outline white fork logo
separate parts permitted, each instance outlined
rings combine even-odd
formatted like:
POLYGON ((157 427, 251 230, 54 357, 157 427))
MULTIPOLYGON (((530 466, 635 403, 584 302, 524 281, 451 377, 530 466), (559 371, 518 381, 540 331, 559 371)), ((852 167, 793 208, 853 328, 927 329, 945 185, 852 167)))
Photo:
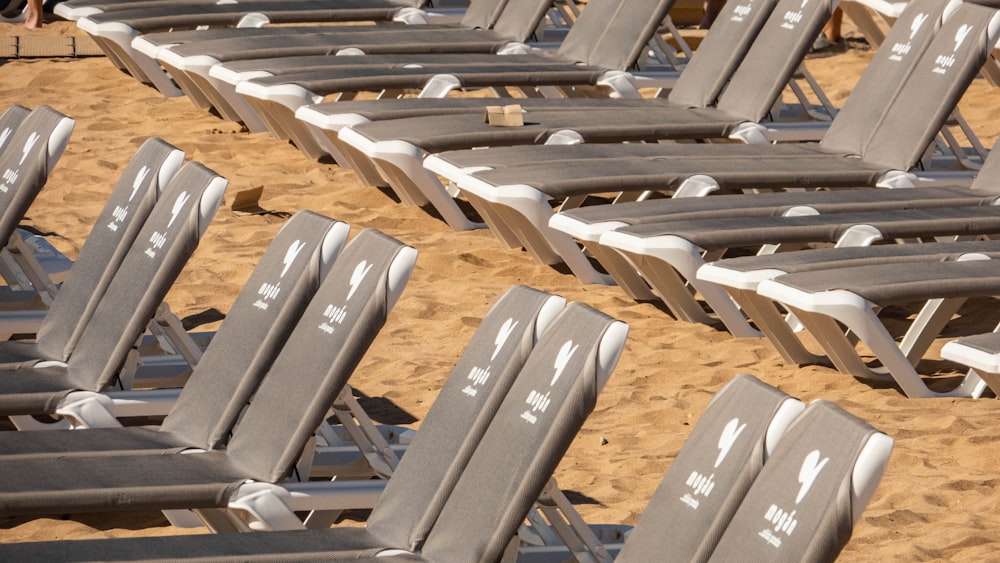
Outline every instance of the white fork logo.
POLYGON ((299 240, 295 240, 290 246, 286 252, 283 261, 283 268, 280 277, 284 276, 299 254, 305 245, 304 243, 299 240))
POLYGON ((511 318, 508 318, 500 328, 495 340, 495 349, 491 356, 490 360, 493 361, 514 330, 518 323, 511 318))
POLYGON ((560 377, 568 363, 579 347, 579 345, 573 345, 572 340, 565 342, 558 353, 555 362, 553 366, 556 370, 554 376, 550 382, 550 386, 554 385, 560 377))
POLYGON ((746 427, 746 423, 740 425, 738 418, 734 418, 727 423, 722 432, 719 439, 718 445, 720 452, 713 467, 718 468, 721 463, 728 454, 734 444, 746 427))
POLYGON ((797 505, 808 492, 817 477, 830 459, 827 457, 820 461, 820 454, 819 450, 814 450, 806 456, 804 460, 798 476, 798 480, 801 486, 795 501, 797 505))
POLYGON ((146 177, 150 174, 150 170, 145 164, 140 170, 133 182, 131 194, 127 200, 131 202, 138 190, 145 181, 146 177))
POLYGON ((914 19, 911 23, 910 30, 910 40, 912 40, 919 31, 922 26, 929 17, 923 13, 919 13, 914 19))
POLYGON ((967 24, 963 24, 956 33, 955 38, 955 45, 952 51, 957 51, 972 30, 972 26, 967 24))
POLYGON ((29 153, 40 138, 39 134, 32 132, 29 136, 28 140, 25 143, 22 156, 19 162, 19 165, 23 164, 27 157, 29 153))
POLYGON ((175 220, 185 205, 190 199, 190 195, 185 191, 183 191, 175 202, 171 211, 171 217, 166 227, 169 228, 175 220))
POLYGON ((350 281, 350 288, 346 298, 346 300, 350 300, 353 295, 356 291, 360 284, 373 267, 373 265, 366 262, 368 261, 361 261, 356 267, 352 274, 350 281))

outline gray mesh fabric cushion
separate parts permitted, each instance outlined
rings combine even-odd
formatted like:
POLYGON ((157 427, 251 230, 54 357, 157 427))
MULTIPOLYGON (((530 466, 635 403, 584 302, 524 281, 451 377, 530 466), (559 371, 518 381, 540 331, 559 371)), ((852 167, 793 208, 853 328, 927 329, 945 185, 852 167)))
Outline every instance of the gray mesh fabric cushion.
POLYGON ((720 390, 703 414, 658 488, 616 560, 621 562, 666 561, 706 561, 763 465, 765 456, 765 436, 773 417, 788 395, 748 375, 739 375, 720 390))
POLYGON ((441 508, 533 347, 536 316, 550 294, 515 285, 489 311, 442 388, 368 520, 367 529, 385 545, 418 549, 432 526, 441 508))
POLYGON ((809 406, 790 427, 753 485, 712 555, 712 561, 833 561, 850 538, 852 527, 851 476, 859 454, 875 430, 868 424, 826 401, 816 401, 809 406))
POLYGON ((67 360, 78 339, 157 200, 159 187, 158 182, 161 167, 167 157, 178 149, 159 139, 150 139, 143 144, 126 167, 80 251, 77 258, 50 307, 37 334, 37 345, 40 356, 47 359, 67 360))
POLYGON ((613 319, 579 303, 572 303, 562 313, 536 346, 460 478, 425 543, 421 554, 430 561, 496 561, 523 520, 595 403, 598 391, 595 362, 598 345, 613 319))

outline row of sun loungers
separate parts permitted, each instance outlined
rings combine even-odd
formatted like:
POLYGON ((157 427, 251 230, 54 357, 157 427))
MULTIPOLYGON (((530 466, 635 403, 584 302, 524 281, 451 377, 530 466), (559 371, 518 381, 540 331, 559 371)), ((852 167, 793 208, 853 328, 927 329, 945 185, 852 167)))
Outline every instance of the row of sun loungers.
MULTIPOLYGON (((987 334, 946 345, 944 356, 975 368, 948 390, 926 382, 914 367, 960 305, 970 297, 995 295, 993 242, 970 240, 996 232, 991 158, 969 188, 970 174, 935 173, 945 159, 932 147, 995 45, 1000 21, 993 7, 972 3, 915 0, 900 14, 867 72, 819 144, 766 144, 807 139, 817 127, 775 126, 781 95, 834 3, 776 2, 747 9, 734 1, 698 52, 667 98, 639 99, 635 67, 670 3, 590 1, 556 54, 436 56, 417 30, 322 31, 315 38, 352 51, 338 56, 239 61, 223 53, 229 30, 201 43, 194 32, 149 37, 145 46, 188 93, 235 119, 290 139, 312 157, 331 155, 371 184, 391 186, 407 202, 432 205, 456 229, 487 225, 507 247, 524 247, 544 263, 565 262, 584 283, 616 281, 634 299, 660 298, 679 319, 721 323, 736 336, 768 336, 789 363, 827 362, 861 379, 891 379, 908 396, 981 396, 996 380, 996 339, 987 334), (482 100, 430 101, 458 87, 510 87, 528 94, 594 95, 603 89, 632 100, 523 98, 524 128, 482 125, 482 100), (927 302, 899 345, 878 319, 879 310, 898 302, 927 302), (606 21, 644 24, 644 33, 613 56, 606 41, 580 46, 606 21), (414 55, 380 57, 385 39, 412 33, 414 55), (421 88, 423 99, 350 101, 356 91, 380 91, 383 96, 421 88), (944 237, 963 241, 870 246, 875 243, 944 237), (809 351, 795 330, 808 328, 823 352, 809 351), (467 218, 452 200, 457 194, 473 205, 479 217, 467 218), (881 366, 870 368, 855 348, 862 341, 881 366), (819 243, 837 248, 774 253, 780 249, 819 243), (729 138, 750 144, 659 142, 729 138), (728 258, 733 249, 753 249, 759 256, 728 258), (780 47, 789 60, 763 65, 780 47), (321 98, 343 92, 342 100, 316 105, 321 98)), ((307 481, 311 468, 327 467, 322 449, 308 444, 406 280, 416 253, 385 236, 363 232, 342 251, 347 227, 308 213, 297 215, 278 236, 258 269, 284 272, 303 247, 312 258, 296 305, 273 305, 288 314, 283 334, 244 335, 227 320, 202 356, 159 431, 114 429, 137 447, 104 449, 103 429, 76 441, 65 436, 31 444, 11 433, 8 461, 31 469, 0 491, 0 513, 19 514, 134 508, 191 509, 215 531, 303 528, 294 511, 315 511, 317 524, 336 509, 375 506, 365 530, 297 530, 264 534, 0 546, 0 556, 115 560, 155 551, 162 558, 337 557, 397 556, 409 560, 558 560, 568 556, 645 561, 678 552, 678 559, 834 558, 848 538, 814 530, 849 529, 871 497, 887 460, 892 440, 826 402, 804 405, 747 376, 739 376, 714 400, 627 542, 603 547, 587 526, 555 532, 569 548, 533 547, 516 532, 535 509, 547 514, 551 473, 617 361, 627 327, 581 305, 525 288, 513 288, 486 317, 404 457, 374 468, 389 482, 307 481), (232 389, 205 388, 204 372, 225 371, 229 348, 272 338, 229 377, 232 389), (343 309, 376 261, 379 283, 369 289, 373 311, 343 309), (233 398, 221 419, 209 421, 195 399, 215 393, 233 398), (135 484, 103 481, 101 475, 123 461, 144 469, 135 484), (469 393, 484 364, 503 389, 469 393), (305 222, 328 238, 284 245, 305 222), (93 467, 52 488, 53 475, 70 475, 78 463, 93 467), (335 356, 321 362, 302 360, 318 347, 335 356), (362 325, 346 335, 330 322, 362 325), (316 345, 331 335, 345 346, 316 345), (173 455, 185 447, 206 451, 184 456, 173 455), (387 245, 383 260, 367 247, 387 245), (302 388, 291 378, 316 377, 302 388), (498 357, 508 340, 521 343, 498 357), (233 509, 253 516, 232 519, 233 509)), ((110 313, 95 304, 75 341, 45 378, 100 372, 94 391, 107 391, 126 359, 98 370, 87 363, 87 328, 110 313)), ((267 312, 253 282, 234 303, 232 319, 267 312)), ((124 322, 134 343, 163 294, 144 290, 141 320, 124 322)), ((115 419, 113 392, 92 401, 115 419)), ((168 185, 192 182, 189 164, 168 185)), ((287 33, 240 34, 239 42, 287 33)), ((131 249, 118 269, 132 272, 131 249)), ((116 275, 104 293, 119 291, 116 275)))
MULTIPOLYGON (((159 557, 241 558, 281 553, 293 558, 370 555, 393 549, 416 551, 426 560, 495 560, 511 549, 528 559, 550 557, 552 552, 509 543, 615 367, 628 327, 584 306, 526 288, 513 288, 487 316, 386 489, 366 482, 285 483, 287 476, 302 478, 300 456, 330 405, 403 289, 417 253, 375 231, 363 231, 344 247, 346 225, 303 211, 290 220, 273 241, 160 428, 91 428, 74 432, 6 433, 0 447, 13 475, 0 494, 0 512, 10 515, 84 511, 194 508, 213 529, 240 528, 223 507, 243 509, 266 517, 260 526, 282 527, 304 506, 327 511, 343 507, 320 500, 340 497, 341 504, 382 493, 367 529, 254 534, 234 544, 229 535, 155 540, 157 546, 140 542, 40 543, 0 546, 6 558, 80 560, 129 558, 155 550, 159 557), (311 497, 304 503, 288 502, 285 521, 274 517, 274 506, 293 495, 311 497), (503 499, 484 514, 481 502, 486 491, 503 499), (489 378, 467 378, 469 373, 491 373, 489 378), (412 496, 422 491, 433 496, 423 501, 412 496), (129 466, 130 478, 115 469, 129 466)), ((217 208, 225 182, 198 164, 184 165, 157 195, 163 168, 178 168, 177 150, 155 139, 142 147, 112 196, 120 213, 96 225, 94 236, 130 230, 131 222, 144 223, 101 297, 125 304, 126 285, 141 287, 141 304, 128 308, 97 305, 64 366, 14 368, 41 380, 63 373, 82 377, 97 361, 73 362, 79 353, 87 356, 94 329, 108 331, 127 311, 133 342, 169 285, 217 208), (152 208, 145 219, 121 212, 135 202, 152 208)), ((800 416, 801 404, 748 376, 740 376, 723 392, 703 425, 717 424, 728 446, 720 457, 713 447, 697 448, 702 464, 732 458, 735 471, 759 471, 760 463, 738 463, 740 457, 758 460, 773 449, 772 472, 796 471, 816 436, 843 427, 847 439, 843 467, 829 468, 813 496, 816 506, 828 508, 830 495, 849 482, 854 507, 865 506, 887 461, 891 440, 831 405, 818 403, 800 416), (730 407, 733 403, 752 407, 760 429, 747 432, 745 420, 730 407), (786 425, 792 438, 773 446, 786 425)), ((24 139, 45 156, 50 142, 38 144, 39 122, 63 123, 64 117, 43 107, 19 124, 0 158, 19 153, 24 139)), ((799 532, 795 552, 819 551, 833 558, 847 540, 799 532)), ((759 533, 739 529, 739 513, 712 556, 723 559, 759 533)), ((625 545, 636 557, 645 558, 665 537, 649 532, 625 545)), ((740 503, 740 489, 724 497, 729 516, 740 506, 748 521, 759 520, 762 509, 740 503)), ((12 399, 9 388, 4 392, 4 413, 27 412, 38 396, 12 399)), ((694 541, 702 559, 713 553, 714 543, 683 533, 675 540, 694 541)), ((692 488, 683 466, 663 484, 692 488)), ((764 475, 748 494, 774 500, 764 475)), ((69 387, 102 391, 114 385, 103 379, 93 387, 75 378, 69 387)), ((806 456, 818 475, 830 460, 806 456)), ((699 484, 690 494, 709 497, 712 491, 699 484)), ((818 510, 815 519, 830 518, 829 510, 818 510)), ((707 505, 699 514, 716 521, 707 505)), ((110 352, 104 374, 117 358, 110 352)), ((775 530, 791 537, 788 525, 775 530)), ((734 482, 749 483, 744 472, 734 482)), ((771 539, 761 549, 774 549, 771 539)))

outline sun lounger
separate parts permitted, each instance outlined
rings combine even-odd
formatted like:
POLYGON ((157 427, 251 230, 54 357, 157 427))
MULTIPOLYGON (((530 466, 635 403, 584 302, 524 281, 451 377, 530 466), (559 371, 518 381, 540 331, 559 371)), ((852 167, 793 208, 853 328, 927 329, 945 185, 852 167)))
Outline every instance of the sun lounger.
POLYGON ((944 345, 941 351, 942 358, 963 364, 973 370, 977 376, 983 380, 995 394, 1000 387, 997 376, 1000 372, 998 361, 1000 350, 1000 337, 994 332, 963 337, 949 342, 944 345))
POLYGON ((301 452, 326 413, 327 409, 383 324, 386 315, 399 296, 412 269, 416 252, 395 240, 367 230, 345 248, 311 302, 243 414, 224 451, 212 451, 187 455, 107 456, 72 458, 18 459, 10 462, 36 477, 61 475, 57 481, 47 478, 8 483, 8 488, 0 494, 0 512, 31 514, 58 512, 224 507, 230 494, 247 479, 274 483, 290 475, 301 452), (111 467, 131 467, 127 478, 111 467), (37 466, 38 472, 27 469, 29 465, 37 466))
MULTIPOLYGON (((596 396, 612 372, 625 341, 626 326, 580 304, 572 304, 559 316, 531 354, 520 375, 499 407, 494 419, 447 498, 420 549, 426 559, 457 561, 497 560, 514 537, 524 517, 595 402, 596 396)), ((405 550, 414 512, 424 509, 382 497, 388 504, 383 517, 378 506, 368 528, 346 528, 239 535, 198 536, 103 542, 52 542, 0 546, 0 557, 15 557, 26 549, 36 556, 44 552, 61 559, 93 557, 97 548, 105 560, 125 559, 152 549, 162 558, 205 557, 215 560, 244 559, 249 556, 301 559, 373 556, 394 547, 405 550), (397 512, 397 506, 408 506, 405 512, 397 512)), ((392 496, 409 494, 420 489, 396 488, 392 496)), ((410 481, 420 482, 419 467, 409 466, 418 472, 410 481)), ((200 458, 203 454, 173 457, 200 458)))
MULTIPOLYGON (((32 254, 56 275, 66 263, 60 260, 45 260, 41 250, 25 243, 25 238, 35 243, 36 239, 25 231, 17 230, 11 234, 6 247, 0 251, 0 275, 8 282, 8 288, 16 292, 22 290, 29 291, 33 288, 27 274, 22 270, 25 260, 17 260, 19 253, 32 254)), ((8 142, 12 140, 18 127, 31 112, 28 108, 18 105, 13 105, 5 110, 0 117, 0 156, 8 146, 8 142)), ((65 138, 58 142, 65 142, 65 138)))
POLYGON ((834 561, 851 536, 851 532, 877 488, 887 465, 893 444, 892 439, 829 401, 815 401, 793 422, 753 484, 712 554, 710 561, 756 560, 793 561, 834 561))
POLYGON ((173 29, 191 29, 201 26, 257 27, 269 23, 354 21, 391 21, 408 13, 418 19, 422 19, 421 12, 414 10, 412 3, 375 0, 339 0, 333 3, 307 0, 294 1, 251 0, 229 5, 215 3, 199 4, 151 3, 145 6, 133 6, 104 13, 92 13, 77 20, 78 27, 88 33, 115 64, 141 81, 152 85, 167 96, 177 95, 181 93, 154 61, 131 47, 132 41, 138 34, 173 29))
MULTIPOLYGON (((165 7, 171 7, 178 11, 194 10, 198 7, 208 4, 218 4, 213 0, 148 0, 126 1, 102 0, 69 0, 65 2, 61 2, 52 10, 55 14, 68 20, 74 21, 87 16, 108 12, 131 11, 140 8, 148 8, 154 10, 165 7)), ((425 4, 417 0, 408 1, 404 0, 391 2, 399 6, 410 6, 419 7, 425 4)), ((337 6, 334 4, 325 4, 321 2, 310 3, 315 11, 325 7, 329 9, 337 6)), ((289 2, 290 10, 308 8, 310 4, 306 3, 289 2)), ((255 2, 246 2, 245 0, 238 3, 244 6, 254 7, 255 2)), ((271 7, 275 11, 279 11, 280 7, 271 7)), ((373 8, 377 4, 370 4, 373 8)), ((244 12, 251 11, 244 8, 244 12)))
POLYGON ((375 91, 423 88, 423 97, 442 97, 456 87, 520 87, 534 91, 538 87, 550 86, 568 89, 616 84, 612 89, 629 90, 625 95, 639 96, 631 78, 622 72, 636 64, 671 4, 669 0, 646 0, 624 4, 609 2, 590 2, 554 56, 548 57, 537 55, 517 55, 489 57, 494 63, 472 58, 468 64, 443 67, 378 69, 347 69, 333 73, 324 72, 284 75, 279 77, 244 80, 236 88, 259 114, 266 114, 294 139, 311 139, 311 134, 302 123, 294 119, 294 112, 299 106, 320 101, 324 95, 371 90, 375 91))
POLYGON ((455 214, 445 207, 449 199, 437 176, 420 166, 425 155, 464 148, 562 142, 608 142, 724 138, 745 122, 763 119, 771 113, 784 85, 789 81, 822 23, 830 16, 824 3, 809 4, 801 20, 789 25, 782 18, 787 6, 764 3, 758 6, 732 5, 724 11, 666 100, 658 99, 641 104, 633 100, 592 101, 575 109, 573 100, 543 103, 528 100, 523 103, 525 124, 518 127, 494 127, 482 120, 484 101, 477 111, 442 119, 433 115, 388 120, 337 128, 336 121, 321 116, 337 110, 337 103, 329 104, 322 114, 303 108, 298 117, 335 125, 332 131, 322 131, 342 154, 350 154, 363 172, 375 168, 382 180, 376 183, 390 185, 405 201, 432 201, 446 219, 455 214), (774 64, 776 51, 788 58, 784 64, 774 64), (732 82, 715 106, 715 101, 732 75, 732 82))
POLYGON ((912 339, 926 340, 937 334, 963 302, 970 297, 996 294, 997 262, 980 254, 972 253, 949 261, 898 263, 890 266, 871 265, 787 274, 760 283, 756 291, 763 297, 776 301, 792 312, 813 335, 839 370, 867 380, 885 380, 890 376, 907 397, 979 397, 987 385, 973 372, 968 373, 945 391, 937 391, 946 384, 927 386, 934 383, 921 378, 914 366, 921 357, 905 349, 912 339), (877 311, 890 304, 915 302, 926 303, 917 316, 903 344, 898 344, 877 315, 877 311), (856 350, 854 339, 860 340, 881 365, 880 369, 869 368, 856 350), (848 336, 843 327, 851 332, 848 336))
POLYGON ((0 411, 7 415, 24 415, 52 413, 67 394, 75 390, 102 391, 113 385, 132 348, 195 247, 221 200, 226 181, 200 165, 188 163, 173 179, 136 237, 136 241, 121 263, 120 274, 115 276, 77 341, 75 349, 67 362, 43 362, 5 371, 0 379, 0 411))
MULTIPOLYGON (((204 99, 228 119, 242 121, 253 130, 264 130, 259 118, 234 92, 235 84, 244 77, 281 74, 331 65, 330 56, 342 53, 378 55, 462 53, 465 57, 473 53, 518 52, 530 50, 524 43, 535 39, 552 4, 551 0, 518 0, 511 2, 476 0, 459 25, 372 26, 338 26, 303 28, 267 28, 260 30, 231 30, 227 33, 215 32, 212 39, 179 41, 186 36, 197 37, 195 33, 182 34, 170 33, 139 37, 134 40, 135 48, 157 59, 193 100, 204 99), (224 62, 232 75, 220 80, 210 73, 210 68, 224 62)), ((364 57, 364 64, 389 66, 406 63, 394 57, 364 57)))
MULTIPOLYGON (((497 301, 487 314, 445 383, 415 436, 409 438, 405 456, 382 469, 392 488, 407 491, 400 496, 393 492, 385 496, 379 514, 392 514, 396 520, 396 536, 407 546, 406 535, 421 536, 432 523, 443 499, 433 500, 440 482, 452 486, 468 459, 538 339, 564 305, 564 299, 521 286, 515 286, 497 301), (399 526, 400 511, 411 511, 412 529, 399 526), (412 486, 414 478, 435 486, 412 486)), ((338 473, 335 481, 314 481, 245 487, 231 498, 228 509, 236 529, 281 530, 321 527, 346 508, 371 508, 374 504, 357 504, 360 496, 371 490, 378 499, 383 483, 347 482, 338 473), (303 522, 296 514, 303 512, 311 513, 303 522)), ((329 448, 318 446, 312 470, 315 475, 317 466, 328 465, 329 448)), ((370 525, 380 517, 373 515, 370 525)))
MULTIPOLYGON (((64 151, 76 122, 47 106, 41 106, 25 115, 26 108, 17 106, 5 111, 0 126, 0 192, 0 208, 4 209, 0 217, 0 240, 5 241, 4 249, 0 254, 0 273, 14 291, 30 288, 30 279, 12 254, 17 253, 31 254, 31 245, 23 244, 25 237, 17 232, 16 228, 35 198, 47 181, 49 175, 64 151)), ((53 270, 58 270, 60 265, 49 263, 53 270)))
MULTIPOLYGON (((696 148, 659 144, 660 154, 651 156, 648 147, 610 145, 603 158, 568 160, 560 167, 538 161, 546 151, 561 153, 562 147, 537 147, 534 164, 524 164, 473 173, 474 160, 488 164, 492 151, 447 153, 426 159, 425 166, 455 181, 483 216, 500 217, 501 229, 518 233, 522 243, 545 261, 562 256, 582 280, 598 279, 570 240, 548 230, 544 224, 551 215, 550 199, 568 199, 571 208, 587 194, 626 192, 638 194, 650 189, 705 193, 715 189, 777 189, 783 187, 841 187, 871 185, 918 185, 916 177, 902 173, 917 162, 980 65, 991 31, 984 23, 992 13, 987 7, 963 5, 957 9, 920 58, 897 94, 877 96, 890 105, 880 120, 872 117, 861 101, 851 103, 860 92, 877 92, 875 81, 881 86, 881 73, 867 72, 820 145, 788 144, 766 147, 747 145, 710 145, 696 148), (966 21, 975 23, 982 37, 962 42, 962 47, 953 59, 954 34, 966 21), (930 98, 938 103, 927 121, 913 119, 914 109, 930 98), (942 74, 934 71, 938 55, 956 63, 942 74), (848 154, 864 154, 865 158, 844 158, 848 154), (640 156, 629 158, 631 150, 640 156)), ((504 153, 505 161, 516 162, 517 150, 504 153)), ((902 27, 908 37, 909 26, 902 27)))
POLYGON ((8 334, 39 334, 35 341, 0 342, 0 364, 20 363, 33 358, 64 361, 68 358, 80 334, 158 197, 165 180, 169 180, 183 162, 183 152, 158 139, 151 139, 140 148, 124 171, 96 222, 91 235, 81 248, 76 267, 71 269, 64 282, 57 288, 40 267, 30 261, 31 253, 25 250, 10 254, 15 265, 24 260, 20 271, 26 279, 19 285, 34 289, 5 296, 4 309, 0 314, 0 330, 8 334))
POLYGON ((271 364, 346 238, 347 226, 308 212, 300 212, 285 225, 266 252, 193 372, 174 402, 164 400, 164 392, 136 391, 115 394, 73 393, 63 402, 73 406, 57 413, 73 422, 77 432, 0 433, 2 458, 25 457, 139 453, 145 451, 164 453, 190 448, 215 449, 224 444, 240 413, 271 364), (154 416, 170 410, 161 428, 137 427, 119 428, 115 402, 124 402, 126 395, 131 406, 127 415, 154 416), (142 409, 137 405, 150 396, 150 408, 142 409), (167 404, 164 409, 156 403, 161 401, 167 404))
POLYGON ((706 561, 743 498, 770 456, 781 441, 786 428, 805 407, 801 402, 747 374, 737 375, 719 391, 703 413, 661 482, 615 559, 620 562, 660 560, 677 561, 706 561))

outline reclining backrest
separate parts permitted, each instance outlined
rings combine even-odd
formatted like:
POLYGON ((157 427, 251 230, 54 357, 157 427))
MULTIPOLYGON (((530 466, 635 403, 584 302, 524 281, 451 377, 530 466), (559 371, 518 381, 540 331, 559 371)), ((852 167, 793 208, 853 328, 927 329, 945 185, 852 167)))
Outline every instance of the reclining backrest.
POLYGON ((692 107, 706 107, 713 104, 757 37, 762 26, 772 12, 777 0, 743 0, 726 3, 716 20, 677 80, 668 97, 671 102, 692 107))
POLYGON ((412 550, 419 549, 454 485, 534 346, 536 338, 555 312, 562 308, 563 299, 523 286, 514 286, 491 307, 446 381, 367 521, 367 530, 385 545, 404 546, 412 550))
POLYGON ((657 489, 616 560, 622 563, 630 561, 706 561, 766 460, 790 422, 804 407, 801 402, 747 374, 737 376, 718 392, 704 412, 657 489))
POLYGON ((471 0, 461 20, 461 25, 469 28, 491 29, 506 8, 507 0, 471 0))
POLYGON ((309 438, 313 434, 382 326, 411 272, 416 251, 392 238, 372 230, 364 230, 348 244, 336 261, 238 422, 227 449, 229 461, 251 478, 268 482, 277 482, 288 476, 309 438))
POLYGON ((888 33, 884 41, 865 70, 821 141, 822 147, 845 154, 860 155, 887 109, 899 93, 902 86, 942 24, 946 7, 950 3, 945 0, 914 0, 909 3, 888 33))
POLYGON ((240 413, 252 396, 342 248, 349 229, 347 225, 308 211, 300 211, 285 223, 261 258, 187 382, 160 429, 182 437, 186 443, 212 450, 225 442, 240 413))
POLYGON ((193 252, 221 202, 227 181, 198 163, 188 162, 171 180, 144 224, 84 330, 68 363, 67 378, 81 390, 101 391, 111 385, 133 346, 193 252))
POLYGON ((0 155, 0 244, 6 244, 31 204, 47 180, 49 174, 63 152, 75 124, 73 120, 47 106, 39 106, 28 115, 9 138, 7 147, 0 155))
POLYGON ((1000 151, 996 151, 1000 146, 1000 137, 994 144, 978 173, 970 186, 971 189, 987 194, 996 194, 1000 195, 1000 151))
POLYGON ((184 153, 160 139, 151 138, 140 147, 123 172, 48 310, 38 331, 36 340, 39 351, 49 358, 68 359, 82 332, 156 202, 161 191, 183 163, 184 153))
POLYGON ((553 4, 552 0, 507 0, 506 4, 492 28, 497 33, 518 42, 523 42, 539 39, 534 36, 546 14, 553 4))
POLYGON ((749 121, 760 121, 767 116, 775 102, 802 61, 822 27, 828 20, 836 4, 836 0, 779 0, 723 92, 719 98, 717 107, 733 115, 745 118, 749 121))
POLYGON ((571 442, 595 404, 598 393, 613 369, 624 342, 627 325, 579 303, 571 303, 560 315, 536 346, 483 437, 427 538, 421 553, 429 561, 496 561, 521 524, 571 442))
POLYGON ((814 401, 791 425, 751 488, 712 555, 712 561, 833 561, 850 538, 853 525, 876 488, 886 465, 891 447, 891 440, 861 420, 826 401, 814 401))
POLYGON ((954 109, 971 82, 976 77, 996 43, 999 21, 996 9, 966 2, 962 4, 949 16, 912 72, 901 86, 897 97, 881 120, 862 154, 867 161, 879 165, 906 171, 916 164, 954 109))
POLYGON ((559 53, 563 58, 609 69, 625 70, 633 67, 673 4, 673 0, 590 0, 560 46, 559 53))
POLYGON ((0 154, 22 121, 29 115, 31 110, 23 106, 15 104, 11 106, 0 115, 0 154))

